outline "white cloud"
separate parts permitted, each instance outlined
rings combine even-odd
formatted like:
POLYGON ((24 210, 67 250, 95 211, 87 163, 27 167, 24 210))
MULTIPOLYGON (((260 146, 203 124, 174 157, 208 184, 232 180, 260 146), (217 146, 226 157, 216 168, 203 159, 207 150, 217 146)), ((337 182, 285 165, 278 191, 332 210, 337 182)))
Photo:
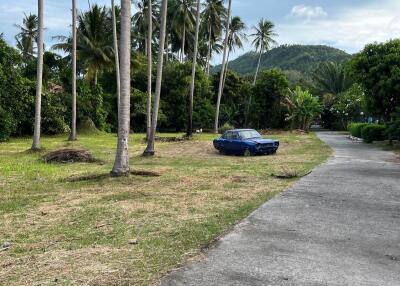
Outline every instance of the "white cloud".
POLYGON ((328 16, 327 12, 322 8, 323 7, 318 6, 297 5, 292 7, 291 12, 291 16, 308 19, 322 18, 328 16))

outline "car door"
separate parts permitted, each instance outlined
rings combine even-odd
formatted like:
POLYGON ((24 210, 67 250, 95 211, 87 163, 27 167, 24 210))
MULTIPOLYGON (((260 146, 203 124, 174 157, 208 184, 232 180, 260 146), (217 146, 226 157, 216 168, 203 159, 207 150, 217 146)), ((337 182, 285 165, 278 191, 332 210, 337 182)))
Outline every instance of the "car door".
POLYGON ((230 146, 231 152, 238 153, 242 153, 243 151, 242 141, 240 136, 238 132, 232 132, 231 139, 229 144, 230 146))

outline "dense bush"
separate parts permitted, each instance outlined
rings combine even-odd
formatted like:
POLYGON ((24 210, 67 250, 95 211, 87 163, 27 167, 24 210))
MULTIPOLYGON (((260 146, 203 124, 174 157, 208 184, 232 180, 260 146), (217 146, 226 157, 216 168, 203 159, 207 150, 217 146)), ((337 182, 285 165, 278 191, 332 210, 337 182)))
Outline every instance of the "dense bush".
POLYGON ((348 130, 352 136, 359 138, 362 138, 362 128, 365 126, 370 125, 367 123, 352 123, 348 125, 348 130))
POLYGON ((370 124, 363 126, 361 129, 361 136, 365 143, 371 143, 374 141, 381 141, 385 139, 385 136, 384 136, 386 128, 385 126, 376 124, 370 124))
POLYGON ((14 131, 15 127, 15 122, 13 119, 11 114, 5 110, 0 106, 0 142, 2 142, 8 140, 12 132, 14 131))
POLYGON ((398 108, 396 113, 392 115, 394 116, 393 120, 388 124, 388 127, 385 133, 386 136, 391 140, 400 140, 400 108, 398 108))
POLYGON ((286 109, 281 104, 282 101, 287 92, 289 85, 287 78, 283 72, 276 69, 262 71, 259 76, 256 84, 252 90, 252 98, 249 115, 252 126, 258 129, 273 128, 277 129, 282 128, 286 125, 285 118, 286 109))
POLYGON ((226 123, 221 127, 219 128, 219 132, 220 134, 224 134, 226 131, 234 129, 234 126, 228 123, 226 123))

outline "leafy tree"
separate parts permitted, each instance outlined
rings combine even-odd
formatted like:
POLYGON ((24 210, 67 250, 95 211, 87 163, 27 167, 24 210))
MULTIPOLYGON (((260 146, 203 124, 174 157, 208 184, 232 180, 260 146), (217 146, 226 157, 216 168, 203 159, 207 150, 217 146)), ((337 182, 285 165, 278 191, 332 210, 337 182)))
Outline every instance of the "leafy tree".
POLYGON ((366 107, 371 114, 390 122, 391 116, 400 105, 400 40, 392 40, 385 43, 376 43, 367 45, 364 50, 354 56, 350 63, 350 70, 354 78, 362 85, 365 90, 366 107))
POLYGON ((260 73, 258 80, 252 90, 252 94, 253 100, 250 107, 248 115, 252 126, 259 129, 264 128, 282 128, 285 124, 285 114, 284 109, 281 105, 282 100, 286 94, 289 86, 289 83, 285 75, 282 71, 275 69, 270 70, 266 70, 260 73))
POLYGON ((313 96, 308 90, 302 90, 299 86, 294 90, 290 90, 284 98, 283 97, 282 104, 287 108, 288 112, 286 120, 291 122, 290 129, 297 128, 308 131, 311 125, 313 119, 315 119, 322 111, 322 106, 320 103, 318 98, 313 96))
POLYGON ((344 65, 330 61, 328 62, 321 63, 312 75, 313 79, 317 86, 320 90, 322 94, 330 93, 336 95, 345 91, 353 84, 348 74, 345 69, 344 65))

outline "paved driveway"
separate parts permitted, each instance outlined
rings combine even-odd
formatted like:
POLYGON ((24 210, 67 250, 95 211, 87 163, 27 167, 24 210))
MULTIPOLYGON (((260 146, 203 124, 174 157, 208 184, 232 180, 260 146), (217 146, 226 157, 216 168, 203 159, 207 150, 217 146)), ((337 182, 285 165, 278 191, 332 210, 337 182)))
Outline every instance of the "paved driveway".
POLYGON ((393 153, 380 150, 370 145, 350 141, 343 136, 332 132, 321 132, 317 135, 334 149, 334 156, 307 176, 302 179, 290 190, 269 201, 236 227, 232 232, 221 239, 214 248, 207 252, 205 260, 187 265, 181 269, 173 272, 162 281, 161 285, 336 285, 400 286, 400 161, 393 153))

